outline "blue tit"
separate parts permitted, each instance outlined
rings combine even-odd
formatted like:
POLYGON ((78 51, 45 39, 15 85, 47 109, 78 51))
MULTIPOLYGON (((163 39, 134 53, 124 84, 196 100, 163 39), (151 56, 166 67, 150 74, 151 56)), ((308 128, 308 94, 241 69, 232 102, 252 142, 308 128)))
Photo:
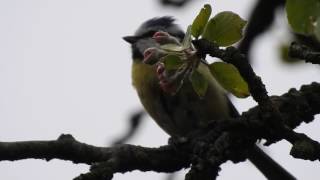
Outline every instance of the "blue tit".
MULTIPOLYGON (((132 83, 136 90, 142 104, 148 113, 163 130, 173 137, 181 137, 185 136, 196 129, 205 127, 211 121, 240 116, 226 95, 224 91, 210 74, 209 70, 205 66, 199 67, 201 72, 209 82, 207 91, 204 97, 200 98, 193 89, 190 82, 185 81, 182 88, 174 95, 164 92, 160 86, 156 71, 156 66, 143 63, 143 54, 145 50, 151 47, 157 47, 158 44, 152 36, 157 32, 166 32, 178 39, 182 40, 185 34, 174 21, 172 17, 165 16, 151 19, 143 23, 138 29, 133 36, 127 36, 123 39, 131 44, 132 52, 132 83)), ((296 179, 260 149, 256 145, 250 153, 249 160, 269 179, 275 180, 282 179, 296 179)))

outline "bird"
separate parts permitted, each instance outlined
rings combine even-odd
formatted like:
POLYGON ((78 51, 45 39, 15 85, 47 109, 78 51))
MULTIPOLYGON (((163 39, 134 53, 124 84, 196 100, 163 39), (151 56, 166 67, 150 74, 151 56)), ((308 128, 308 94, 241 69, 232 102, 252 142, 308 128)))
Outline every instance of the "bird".
MULTIPOLYGON (((226 93, 213 76, 206 76, 208 83, 208 87, 206 92, 202 98, 193 90, 191 83, 187 81, 183 83, 183 87, 173 95, 165 91, 159 82, 159 77, 157 74, 158 66, 146 64, 143 60, 145 55, 144 53, 150 48, 160 46, 154 37, 155 33, 160 32, 166 32, 180 41, 184 40, 185 32, 175 22, 174 18, 170 16, 163 16, 150 19, 141 24, 133 35, 123 37, 123 39, 131 45, 132 55, 132 83, 137 92, 140 100, 146 111, 162 129, 172 137, 183 137, 196 130, 204 127, 211 121, 235 117, 239 117, 239 113, 229 99, 226 93)), ((291 180, 295 179, 293 176, 265 153, 259 147, 255 145, 250 152, 249 159, 262 173, 267 179, 276 180, 280 179, 285 180, 291 180)), ((208 69, 202 67, 202 71, 206 74, 208 69)))

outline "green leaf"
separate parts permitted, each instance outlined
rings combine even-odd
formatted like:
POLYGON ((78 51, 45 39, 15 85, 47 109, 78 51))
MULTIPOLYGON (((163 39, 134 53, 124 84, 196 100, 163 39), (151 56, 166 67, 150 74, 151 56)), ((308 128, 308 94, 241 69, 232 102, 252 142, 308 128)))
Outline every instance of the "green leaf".
POLYGON ((230 92, 237 97, 242 98, 244 98, 250 95, 248 86, 246 82, 241 76, 239 72, 236 67, 235 67, 231 64, 226 63, 222 62, 216 62, 209 65, 210 70, 212 74, 220 84, 223 88, 230 92))
POLYGON ((174 70, 180 68, 183 63, 183 62, 180 58, 179 56, 173 55, 168 55, 164 57, 163 58, 163 62, 166 70, 174 70))
POLYGON ((197 38, 202 34, 205 27, 211 14, 211 12, 212 10, 210 5, 209 4, 205 4, 204 6, 194 20, 192 24, 192 28, 191 29, 192 35, 196 38, 197 38))
POLYGON ((190 78, 191 83, 193 87, 193 88, 198 95, 198 96, 202 97, 206 94, 208 87, 208 82, 206 78, 199 72, 196 70, 194 70, 191 74, 189 80, 190 78))
POLYGON ((319 42, 320 42, 320 17, 317 18, 317 19, 315 28, 314 33, 319 42))
POLYGON ((246 21, 244 20, 238 15, 234 13, 229 11, 225 11, 218 14, 209 20, 204 32, 203 37, 204 38, 212 42, 216 42, 218 45, 223 46, 227 46, 231 45, 235 43, 241 39, 243 35, 242 36, 243 29, 246 24, 246 21))
POLYGON ((168 51, 178 52, 183 51, 184 48, 180 45, 174 44, 165 44, 159 47, 162 49, 168 51))
POLYGON ((293 58, 289 56, 289 47, 288 43, 285 43, 281 45, 278 50, 281 58, 282 62, 289 64, 297 63, 301 63, 302 61, 296 58, 293 58))
POLYGON ((182 42, 182 45, 183 49, 186 49, 190 47, 191 45, 192 38, 191 37, 191 28, 192 28, 190 24, 187 29, 187 31, 184 38, 182 42))
POLYGON ((287 0, 286 3, 286 9, 288 21, 292 28, 296 33, 300 33, 305 35, 309 35, 313 34, 316 19, 320 16, 320 0, 287 0))

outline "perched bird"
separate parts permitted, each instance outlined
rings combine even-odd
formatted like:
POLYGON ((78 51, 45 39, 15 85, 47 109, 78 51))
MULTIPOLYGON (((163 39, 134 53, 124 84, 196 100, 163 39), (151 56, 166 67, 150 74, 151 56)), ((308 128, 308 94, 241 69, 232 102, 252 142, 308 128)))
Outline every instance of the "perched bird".
MULTIPOLYGON (((182 137, 198 128, 205 127, 211 121, 232 117, 237 117, 239 114, 230 101, 223 90, 212 76, 207 75, 208 83, 208 88, 204 97, 200 98, 193 89, 190 83, 186 81, 181 89, 174 95, 168 93, 164 91, 159 82, 156 66, 148 65, 143 62, 144 52, 151 47, 156 47, 159 45, 153 37, 156 32, 166 32, 180 40, 182 40, 185 34, 174 22, 174 18, 165 16, 151 19, 143 23, 138 29, 133 36, 127 36, 123 39, 132 45, 132 82, 145 109, 161 128, 173 137, 182 137)), ((251 152, 249 159, 268 179, 276 180, 281 179, 290 180, 295 178, 273 160, 259 148, 256 145, 251 152)), ((208 69, 202 67, 203 74, 207 73, 208 69)))

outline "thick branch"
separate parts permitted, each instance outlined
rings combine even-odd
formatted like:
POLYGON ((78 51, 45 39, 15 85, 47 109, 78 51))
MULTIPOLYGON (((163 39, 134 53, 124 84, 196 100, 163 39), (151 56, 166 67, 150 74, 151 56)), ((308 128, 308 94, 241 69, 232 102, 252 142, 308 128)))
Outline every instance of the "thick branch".
POLYGON ((131 145, 122 145, 106 148, 93 146, 78 142, 70 135, 61 135, 57 140, 51 141, 36 141, 14 142, 0 142, 0 160, 10 160, 10 161, 30 158, 39 159, 44 159, 48 161, 52 159, 70 160, 75 163, 84 163, 90 165, 94 163, 107 161, 118 156, 122 159, 126 159, 126 166, 118 169, 120 173, 137 169, 144 171, 151 170, 161 172, 172 172, 187 166, 188 164, 188 160, 182 157, 169 146, 165 146, 157 148, 148 148, 131 145))
POLYGON ((199 39, 201 40, 197 40, 193 41, 193 42, 198 50, 198 55, 201 57, 205 57, 207 53, 208 54, 213 57, 217 57, 224 61, 228 63, 230 63, 237 67, 241 75, 247 82, 249 86, 250 90, 250 92, 255 101, 257 101, 260 105, 265 106, 266 103, 268 103, 269 99, 265 88, 263 83, 261 82, 261 78, 256 75, 253 70, 248 61, 246 56, 240 53, 237 49, 233 47, 229 47, 226 49, 221 49, 217 44, 207 41, 209 40, 203 39, 199 39))
MULTIPOLYGON (((244 160, 247 156, 247 152, 253 144, 256 139, 272 136, 267 134, 274 132, 269 130, 264 121, 260 121, 261 117, 261 113, 265 114, 272 113, 263 111, 257 106, 244 113, 237 119, 231 119, 217 122, 205 130, 200 130, 201 132, 188 141, 179 145, 169 145, 156 148, 148 148, 130 145, 121 145, 107 148, 91 146, 77 141, 69 135, 63 135, 54 141, 37 141, 15 142, 0 142, 0 160, 15 160, 31 158, 50 160, 54 158, 65 160, 69 160, 75 163, 84 163, 92 165, 91 172, 87 174, 79 176, 78 179, 111 179, 114 173, 119 172, 126 172, 134 170, 164 172, 172 172, 190 166, 190 162, 194 165, 186 177, 188 179, 193 179, 202 175, 216 176, 220 165, 228 160, 236 162, 244 160)), ((313 83, 304 86, 299 90, 292 89, 287 93, 279 97, 275 96, 271 98, 274 105, 279 108, 284 123, 289 127, 293 128, 297 126, 302 122, 311 122, 316 114, 320 113, 320 83, 313 83)), ((313 160, 319 159, 320 155, 319 147, 318 143, 304 135, 292 132, 285 135, 293 145, 291 153, 294 157, 313 160)))
MULTIPOLYGON (((307 156, 306 155, 307 159, 314 160, 319 158, 318 154, 313 152, 318 152, 319 147, 317 143, 306 136, 299 135, 293 131, 290 127, 286 125, 282 116, 278 108, 273 103, 269 97, 266 90, 264 85, 261 80, 254 72, 247 59, 245 55, 241 54, 240 51, 233 47, 229 47, 225 49, 219 48, 217 44, 208 41, 203 39, 193 41, 193 42, 198 50, 198 54, 200 57, 204 57, 208 54, 213 57, 217 57, 228 63, 233 64, 239 71, 241 75, 247 82, 249 86, 250 92, 252 96, 258 103, 261 110, 261 118, 257 124, 260 124, 260 130, 265 133, 261 134, 264 138, 268 140, 267 144, 273 143, 281 139, 284 139, 288 141, 293 145, 292 152, 297 152, 296 149, 302 149, 296 147, 302 144, 301 142, 308 145, 308 147, 312 147, 313 151, 309 150, 309 151, 302 150, 298 152, 301 152, 313 153, 313 155, 307 156), (268 132, 264 132, 267 130, 268 132)), ((254 131, 257 131, 259 128, 255 128, 254 131)), ((299 153, 290 153, 294 155, 299 153)), ((297 157, 303 157, 301 156, 294 156, 297 157)))
POLYGON ((91 164, 95 162, 110 158, 113 153, 112 149, 108 148, 97 147, 78 142, 70 135, 61 135, 57 140, 49 141, 35 141, 13 142, 0 142, 0 160, 10 160, 10 161, 30 158, 39 159, 44 159, 48 161, 55 158, 63 160, 69 160, 75 163, 82 163, 91 164))
MULTIPOLYGON (((273 104, 269 97, 265 87, 260 77, 256 75, 248 61, 247 57, 234 47, 229 47, 225 49, 221 49, 218 45, 205 39, 202 39, 193 41, 193 42, 198 50, 199 57, 205 57, 206 53, 213 57, 217 57, 226 62, 234 65, 239 71, 241 75, 246 81, 248 84, 250 92, 254 100, 258 103, 260 107, 263 112, 273 112, 268 114, 270 116, 263 115, 261 120, 265 121, 266 120, 271 121, 265 125, 271 126, 267 129, 275 131, 269 134, 275 134, 275 132, 279 133, 283 131, 283 127, 281 123, 283 121, 277 108, 273 104)), ((270 144, 278 139, 275 137, 268 137, 270 144)))
POLYGON ((226 62, 234 65, 239 71, 241 75, 246 81, 248 83, 250 92, 254 100, 258 103, 261 110, 263 112, 260 120, 264 121, 264 126, 270 131, 274 131, 267 133, 271 136, 265 137, 268 141, 267 144, 270 144, 279 140, 279 139, 283 139, 288 138, 286 133, 289 129, 283 124, 284 121, 280 113, 278 108, 273 104, 260 77, 256 75, 248 61, 247 57, 238 50, 232 46, 225 49, 221 49, 218 45, 205 39, 201 39, 193 41, 193 42, 198 50, 198 54, 200 57, 204 57, 208 54, 213 57, 217 57, 226 62))

